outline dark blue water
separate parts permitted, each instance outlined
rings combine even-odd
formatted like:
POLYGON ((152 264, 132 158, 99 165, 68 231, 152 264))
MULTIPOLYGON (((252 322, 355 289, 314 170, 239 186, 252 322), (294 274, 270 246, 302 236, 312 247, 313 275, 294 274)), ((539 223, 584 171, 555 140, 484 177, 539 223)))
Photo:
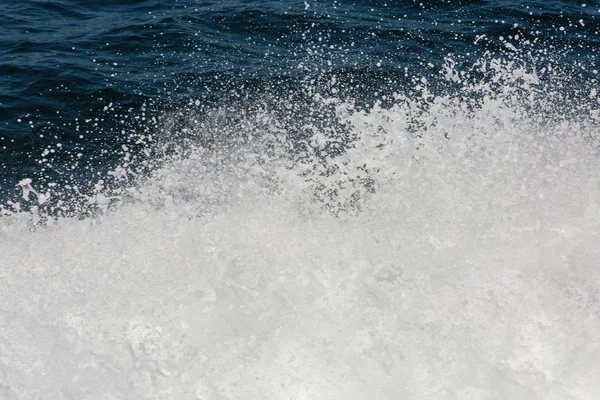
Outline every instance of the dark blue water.
POLYGON ((450 57, 466 72, 480 57, 511 59, 539 66, 538 71, 549 61, 559 71, 572 100, 596 84, 600 41, 599 4, 579 1, 375 1, 293 2, 109 1, 7 1, 0 3, 0 199, 6 201, 20 195, 19 180, 30 177, 36 187, 79 185, 83 190, 89 182, 102 178, 122 156, 122 145, 132 140, 130 134, 157 134, 157 122, 167 110, 176 110, 191 101, 200 108, 244 103, 249 108, 257 95, 266 93, 300 103, 316 93, 331 94, 330 77, 336 76, 335 95, 341 98, 367 103, 386 98, 385 93, 410 93, 420 76, 439 90, 452 90, 439 76, 445 59, 450 57))

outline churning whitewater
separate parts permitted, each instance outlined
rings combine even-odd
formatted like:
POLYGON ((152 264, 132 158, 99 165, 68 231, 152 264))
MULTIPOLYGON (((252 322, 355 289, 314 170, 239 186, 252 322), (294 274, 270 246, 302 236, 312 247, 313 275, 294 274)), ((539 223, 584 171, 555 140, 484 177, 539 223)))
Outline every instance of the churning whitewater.
MULTIPOLYGON (((211 125, 189 110, 165 116, 163 129, 168 132, 176 118, 190 140, 178 140, 182 148, 164 151, 159 167, 136 185, 125 185, 114 208, 104 195, 105 212, 83 219, 6 211, 1 223, 0 389, 3 398, 118 399, 592 399, 600 393, 600 306, 598 292, 600 281, 600 175, 597 112, 590 108, 576 117, 549 117, 552 100, 536 93, 536 74, 491 60, 498 79, 506 79, 502 93, 492 92, 486 84, 472 84, 468 96, 433 96, 424 85, 420 98, 397 97, 387 104, 361 108, 335 98, 315 98, 311 108, 331 107, 336 118, 321 127, 313 126, 301 149, 287 141, 279 111, 257 107, 252 114, 239 111, 236 125, 226 125, 228 110, 214 111, 211 125), (194 130, 217 129, 225 139, 217 146, 194 142, 194 130)), ((36 199, 31 183, 22 183, 25 197, 36 199)), ((111 174, 126 180, 126 166, 111 174)), ((457 77, 448 66, 448 77, 457 77)))
POLYGON ((591 2, 398 2, 197 2, 108 1, 0 2, 0 13, 7 22, 0 27, 0 366, 1 400, 352 400, 367 399, 398 400, 594 400, 600 398, 600 99, 598 91, 599 8, 591 2))

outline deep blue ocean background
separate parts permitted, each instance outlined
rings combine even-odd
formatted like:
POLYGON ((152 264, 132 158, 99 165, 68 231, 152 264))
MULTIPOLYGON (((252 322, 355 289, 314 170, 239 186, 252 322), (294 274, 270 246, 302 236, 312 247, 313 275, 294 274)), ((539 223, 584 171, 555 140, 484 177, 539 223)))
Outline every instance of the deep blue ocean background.
POLYGON ((7 0, 0 3, 0 198, 4 202, 20 195, 19 180, 31 178, 35 187, 79 185, 81 190, 113 168, 132 132, 156 130, 151 120, 192 100, 201 107, 240 102, 251 103, 254 95, 267 92, 284 97, 302 87, 311 86, 311 92, 330 93, 329 77, 336 75, 339 97, 369 103, 396 91, 410 92, 419 77, 425 77, 431 86, 438 84, 450 90, 439 74, 446 57, 465 65, 465 71, 484 54, 509 58, 515 56, 505 43, 515 43, 519 58, 542 67, 550 60, 570 81, 566 86, 584 91, 597 82, 599 36, 598 3, 577 1, 337 1, 327 2, 279 1, 275 2, 243 1, 210 2, 200 1, 31 1, 19 2, 7 0))

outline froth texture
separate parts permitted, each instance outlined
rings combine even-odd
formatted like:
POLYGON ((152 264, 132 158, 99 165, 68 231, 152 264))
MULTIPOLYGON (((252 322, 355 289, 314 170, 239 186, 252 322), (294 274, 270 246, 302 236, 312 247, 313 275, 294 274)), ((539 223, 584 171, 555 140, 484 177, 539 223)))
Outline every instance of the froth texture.
POLYGON ((99 218, 63 218, 41 226, 28 222, 30 214, 6 215, 0 225, 0 397, 8 399, 401 399, 595 399, 600 392, 600 305, 599 301, 600 273, 600 193, 594 119, 548 121, 508 97, 483 99, 476 107, 447 96, 419 102, 398 98, 392 107, 376 106, 360 111, 345 103, 333 101, 349 141, 344 152, 322 152, 336 140, 335 131, 315 129, 304 152, 291 153, 277 137, 272 121, 261 117, 260 145, 242 144, 223 155, 199 145, 168 159, 141 184, 128 190, 127 201, 99 218))

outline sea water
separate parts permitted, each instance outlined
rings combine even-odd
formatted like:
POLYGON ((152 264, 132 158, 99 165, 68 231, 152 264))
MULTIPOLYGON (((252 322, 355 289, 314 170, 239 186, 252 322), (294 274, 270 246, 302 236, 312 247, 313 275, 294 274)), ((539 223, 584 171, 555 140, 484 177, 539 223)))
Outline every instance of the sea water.
POLYGON ((0 4, 2 41, 0 264, 0 399, 596 399, 600 394, 600 100, 598 93, 599 5, 591 2, 204 2, 182 1, 167 5, 150 2, 37 2, 0 4))

